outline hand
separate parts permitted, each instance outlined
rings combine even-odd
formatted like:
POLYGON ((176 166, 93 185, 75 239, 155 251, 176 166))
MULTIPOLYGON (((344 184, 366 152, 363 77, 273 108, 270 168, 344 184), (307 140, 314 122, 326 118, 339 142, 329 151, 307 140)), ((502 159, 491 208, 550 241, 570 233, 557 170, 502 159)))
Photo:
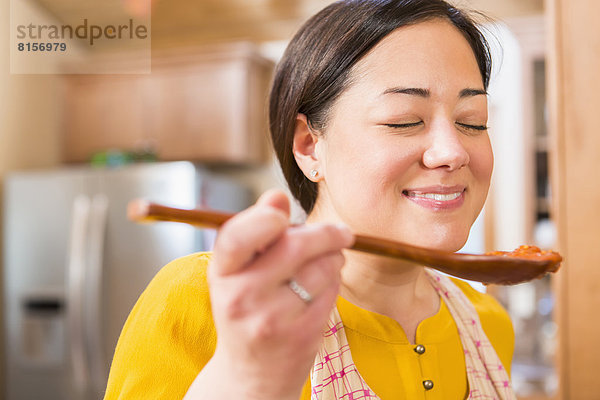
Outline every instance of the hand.
POLYGON ((340 270, 345 262, 341 250, 352 245, 353 237, 347 227, 315 224, 300 226, 289 226, 289 204, 286 195, 278 190, 264 194, 255 205, 230 220, 222 227, 215 244, 213 260, 208 271, 212 309, 218 337, 216 353, 187 393, 206 393, 206 385, 213 385, 211 399, 226 398, 263 399, 298 399, 319 347, 323 331, 339 290, 340 270), (307 303, 289 288, 290 279, 297 281, 313 298, 307 303))

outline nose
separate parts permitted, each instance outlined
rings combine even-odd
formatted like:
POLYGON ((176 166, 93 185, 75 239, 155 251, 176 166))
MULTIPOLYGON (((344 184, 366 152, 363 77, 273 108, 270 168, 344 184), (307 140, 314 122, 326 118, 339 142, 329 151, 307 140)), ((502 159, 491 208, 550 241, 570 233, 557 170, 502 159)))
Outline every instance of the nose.
POLYGON ((430 132, 428 144, 423 154, 422 161, 425 167, 431 169, 444 168, 450 171, 457 170, 464 166, 468 165, 470 160, 469 154, 463 143, 462 133, 458 132, 454 124, 449 123, 436 128, 432 127, 432 131, 430 132))

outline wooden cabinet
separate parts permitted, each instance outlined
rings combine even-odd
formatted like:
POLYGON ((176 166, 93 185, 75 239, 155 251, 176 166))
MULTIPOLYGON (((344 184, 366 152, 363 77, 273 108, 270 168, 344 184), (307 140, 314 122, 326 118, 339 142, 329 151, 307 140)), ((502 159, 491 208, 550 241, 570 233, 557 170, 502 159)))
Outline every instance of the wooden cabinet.
POLYGON ((93 153, 113 149, 129 151, 151 148, 161 160, 192 160, 206 162, 239 164, 258 163, 267 158, 267 99, 273 63, 259 56, 252 45, 239 45, 164 54, 153 56, 152 73, 147 75, 75 75, 67 77, 64 149, 64 159, 68 162, 86 162, 93 153))
POLYGON ((140 77, 116 76, 82 77, 70 78, 66 93, 65 120, 64 155, 65 161, 87 161, 94 152, 109 149, 133 149, 144 138, 144 128, 143 123, 147 116, 147 110, 143 101, 143 91, 144 79, 140 77))
POLYGON ((598 132, 598 115, 600 108, 600 80, 597 75, 600 70, 600 28, 597 17, 600 12, 600 2, 589 0, 577 1, 551 0, 546 2, 551 30, 548 89, 550 125, 549 140, 550 174, 553 185, 553 209, 558 221, 558 242, 564 261, 556 283, 557 295, 559 338, 559 350, 558 359, 560 382, 559 399, 594 400, 599 398, 598 377, 600 322, 598 316, 600 308, 600 228, 600 189, 598 174, 600 167, 600 136, 598 132))

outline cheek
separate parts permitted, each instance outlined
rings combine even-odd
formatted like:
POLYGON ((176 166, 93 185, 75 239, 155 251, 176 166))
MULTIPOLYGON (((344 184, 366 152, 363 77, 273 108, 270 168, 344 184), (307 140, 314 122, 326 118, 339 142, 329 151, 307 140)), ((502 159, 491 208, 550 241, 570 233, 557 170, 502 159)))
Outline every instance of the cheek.
POLYGON ((482 184, 489 186, 493 169, 494 160, 489 138, 484 143, 477 146, 470 153, 470 162, 471 170, 477 181, 482 184))
POLYGON ((376 187, 374 194, 379 197, 386 188, 401 183, 413 164, 417 164, 420 158, 417 150, 407 143, 400 145, 380 140, 371 140, 356 146, 339 146, 335 152, 330 152, 329 169, 335 168, 334 174, 339 178, 346 180, 352 177, 363 192, 368 188, 376 187))
POLYGON ((408 143, 401 145, 371 137, 371 140, 366 140, 359 143, 355 140, 329 144, 327 156, 327 172, 328 180, 327 184, 329 195, 339 213, 352 215, 356 217, 366 212, 370 213, 376 209, 380 210, 385 204, 394 205, 394 201, 382 201, 383 199, 394 200, 398 198, 401 186, 406 185, 407 175, 418 157, 414 155, 415 151, 408 143))

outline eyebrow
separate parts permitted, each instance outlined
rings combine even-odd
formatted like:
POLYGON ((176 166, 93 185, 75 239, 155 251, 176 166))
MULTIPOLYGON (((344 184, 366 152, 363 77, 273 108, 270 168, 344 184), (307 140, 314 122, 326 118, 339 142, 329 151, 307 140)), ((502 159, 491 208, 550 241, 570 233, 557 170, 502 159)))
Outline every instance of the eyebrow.
MULTIPOLYGON (((412 88, 396 87, 385 89, 382 95, 391 94, 403 94, 412 95, 425 98, 429 98, 431 94, 430 89, 420 88, 412 88)), ((461 90, 458 97, 461 98, 470 97, 480 95, 487 95, 488 94, 485 90, 481 89, 469 88, 461 90)))
POLYGON ((389 88, 384 91, 382 95, 391 94, 403 94, 414 95, 420 97, 426 98, 430 97, 430 90, 422 88, 410 88, 396 87, 392 87, 394 88, 389 88))
POLYGON ((479 89, 467 88, 468 89, 463 89, 459 94, 459 98, 471 97, 473 96, 482 95, 487 96, 488 93, 484 90, 483 89, 479 89))

